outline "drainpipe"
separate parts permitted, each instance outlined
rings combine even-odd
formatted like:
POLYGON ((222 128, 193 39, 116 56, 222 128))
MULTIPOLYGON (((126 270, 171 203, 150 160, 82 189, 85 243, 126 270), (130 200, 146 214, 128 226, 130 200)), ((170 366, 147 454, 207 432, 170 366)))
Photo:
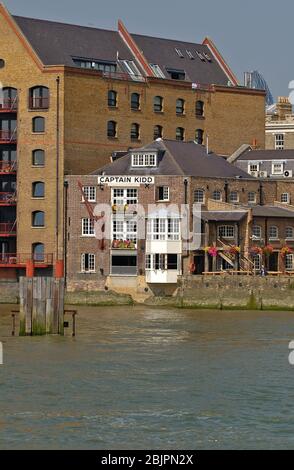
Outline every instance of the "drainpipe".
MULTIPOLYGON (((188 201, 188 180, 186 177, 184 180, 184 204, 187 205, 188 201)), ((181 261, 182 267, 181 265, 182 273, 182 277, 184 276, 184 256, 182 254, 181 260, 182 258, 182 263, 181 261)), ((189 220, 188 225, 190 230, 190 213, 191 215, 190 208, 188 210, 188 216, 189 220)), ((185 257, 189 259, 190 255, 190 251, 188 250, 187 249, 187 254, 185 257)))
POLYGON ((260 202, 259 200, 261 207, 264 203, 263 198, 263 186, 262 182, 260 182, 259 187, 259 196, 260 202))
POLYGON ((59 259, 59 203, 59 167, 60 147, 59 149, 60 143, 60 137, 59 133, 60 129, 60 112, 59 108, 60 102, 60 77, 58 76, 56 80, 57 94, 57 100, 56 123, 56 261, 60 260, 59 259))
POLYGON ((225 201, 227 204, 228 200, 229 186, 229 185, 227 180, 225 180, 224 190, 225 192, 225 201))
POLYGON ((63 216, 64 222, 64 249, 63 253, 64 263, 64 269, 65 287, 67 283, 67 241, 68 233, 67 235, 68 229, 68 185, 69 187, 68 181, 65 181, 64 184, 64 218, 63 216))

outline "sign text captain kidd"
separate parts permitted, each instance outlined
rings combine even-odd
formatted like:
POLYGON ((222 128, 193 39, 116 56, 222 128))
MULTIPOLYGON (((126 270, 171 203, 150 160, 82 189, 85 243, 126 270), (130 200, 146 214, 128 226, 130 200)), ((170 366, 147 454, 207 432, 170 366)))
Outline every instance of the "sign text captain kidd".
POLYGON ((154 177, 150 176, 128 176, 122 175, 124 176, 101 175, 103 176, 98 176, 98 185, 119 186, 128 186, 130 185, 135 186, 139 186, 144 184, 153 185, 155 180, 154 177))

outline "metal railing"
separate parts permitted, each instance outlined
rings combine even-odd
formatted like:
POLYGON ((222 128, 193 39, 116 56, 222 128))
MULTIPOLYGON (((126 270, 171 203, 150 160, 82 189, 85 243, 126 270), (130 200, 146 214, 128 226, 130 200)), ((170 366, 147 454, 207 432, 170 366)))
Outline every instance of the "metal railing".
POLYGON ((0 253, 0 265, 21 265, 25 266, 28 260, 29 261, 34 261, 35 266, 38 266, 38 264, 43 265, 53 265, 53 253, 49 254, 37 255, 35 256, 31 254, 25 254, 5 253, 0 253))
POLYGON ((0 223, 0 236, 4 234, 7 235, 9 234, 14 235, 16 234, 16 222, 13 223, 11 222, 7 223, 0 223))
POLYGON ((0 192, 0 205, 12 205, 16 204, 16 192, 0 192))
POLYGON ((2 102, 0 100, 0 111, 11 112, 11 111, 15 112, 17 109, 18 105, 18 101, 17 97, 13 98, 4 98, 2 102))
POLYGON ((0 130, 0 141, 7 143, 16 142, 17 138, 17 131, 16 129, 14 130, 0 130))
POLYGON ((17 169, 17 162, 15 161, 10 161, 12 162, 6 161, 1 161, 0 159, 0 173, 8 173, 6 174, 12 173, 16 173, 17 169))

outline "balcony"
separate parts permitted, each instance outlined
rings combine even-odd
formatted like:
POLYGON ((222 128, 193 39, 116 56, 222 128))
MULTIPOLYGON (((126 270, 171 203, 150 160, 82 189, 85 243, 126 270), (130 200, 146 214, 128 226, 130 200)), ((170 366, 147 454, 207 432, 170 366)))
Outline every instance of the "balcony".
MULTIPOLYGON (((22 268, 26 266, 27 261, 33 260, 32 254, 15 254, 5 253, 0 255, 0 268, 22 268)), ((37 256, 34 260, 34 264, 36 268, 45 268, 53 265, 53 254, 45 254, 41 256, 37 256)))
POLYGON ((0 206, 12 206, 16 205, 16 193, 8 192, 0 192, 0 206))
POLYGON ((114 250, 135 250, 137 249, 137 245, 136 241, 132 240, 123 240, 121 239, 119 240, 116 239, 112 241, 111 249, 114 250))
POLYGON ((18 106, 18 102, 17 98, 4 98, 3 102, 1 103, 0 104, 0 113, 16 113, 17 111, 18 106))
POLYGON ((17 133, 16 129, 14 130, 0 130, 0 144, 16 144, 17 140, 17 133))
POLYGON ((15 161, 7 162, 9 161, 1 161, 0 159, 0 175, 15 174, 16 174, 17 170, 17 162, 15 161))
POLYGON ((45 110, 49 109, 49 97, 30 97, 29 102, 29 108, 32 110, 45 110))
POLYGON ((8 222, 10 223, 0 223, 0 237, 12 237, 16 236, 16 223, 8 222))

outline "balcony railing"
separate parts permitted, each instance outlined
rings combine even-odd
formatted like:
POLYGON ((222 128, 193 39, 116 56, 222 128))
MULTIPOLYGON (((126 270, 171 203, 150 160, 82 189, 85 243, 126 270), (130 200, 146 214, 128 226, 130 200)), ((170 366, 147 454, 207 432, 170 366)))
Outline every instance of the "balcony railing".
POLYGON ((2 102, 0 100, 0 112, 17 112, 18 102, 17 98, 4 98, 2 102))
POLYGON ((0 142, 3 143, 16 143, 17 139, 17 133, 16 129, 14 130, 0 130, 0 142))
POLYGON ((112 241, 112 249, 119 250, 136 250, 137 248, 137 244, 136 240, 130 240, 116 239, 112 241))
POLYGON ((15 236, 16 234, 16 223, 10 222, 8 223, 0 223, 0 236, 15 236))
POLYGON ((32 261, 33 260, 36 267, 41 266, 48 266, 53 265, 53 253, 49 254, 39 255, 34 256, 31 254, 22 254, 0 253, 0 266, 15 267, 24 267, 28 261, 32 261))
POLYGON ((1 161, 0 159, 0 174, 15 174, 17 170, 17 162, 15 161, 7 162, 9 161, 1 161))
POLYGON ((16 193, 8 192, 0 192, 0 206, 3 205, 7 206, 8 205, 15 205, 16 203, 16 193))
POLYGON ((49 97, 30 97, 29 102, 29 108, 32 109, 39 109, 37 110, 44 109, 48 109, 49 107, 49 97))
POLYGON ((102 75, 107 78, 119 80, 130 80, 142 82, 146 82, 147 80, 146 78, 141 75, 131 74, 123 72, 108 72, 104 71, 103 73, 102 71, 102 75))

